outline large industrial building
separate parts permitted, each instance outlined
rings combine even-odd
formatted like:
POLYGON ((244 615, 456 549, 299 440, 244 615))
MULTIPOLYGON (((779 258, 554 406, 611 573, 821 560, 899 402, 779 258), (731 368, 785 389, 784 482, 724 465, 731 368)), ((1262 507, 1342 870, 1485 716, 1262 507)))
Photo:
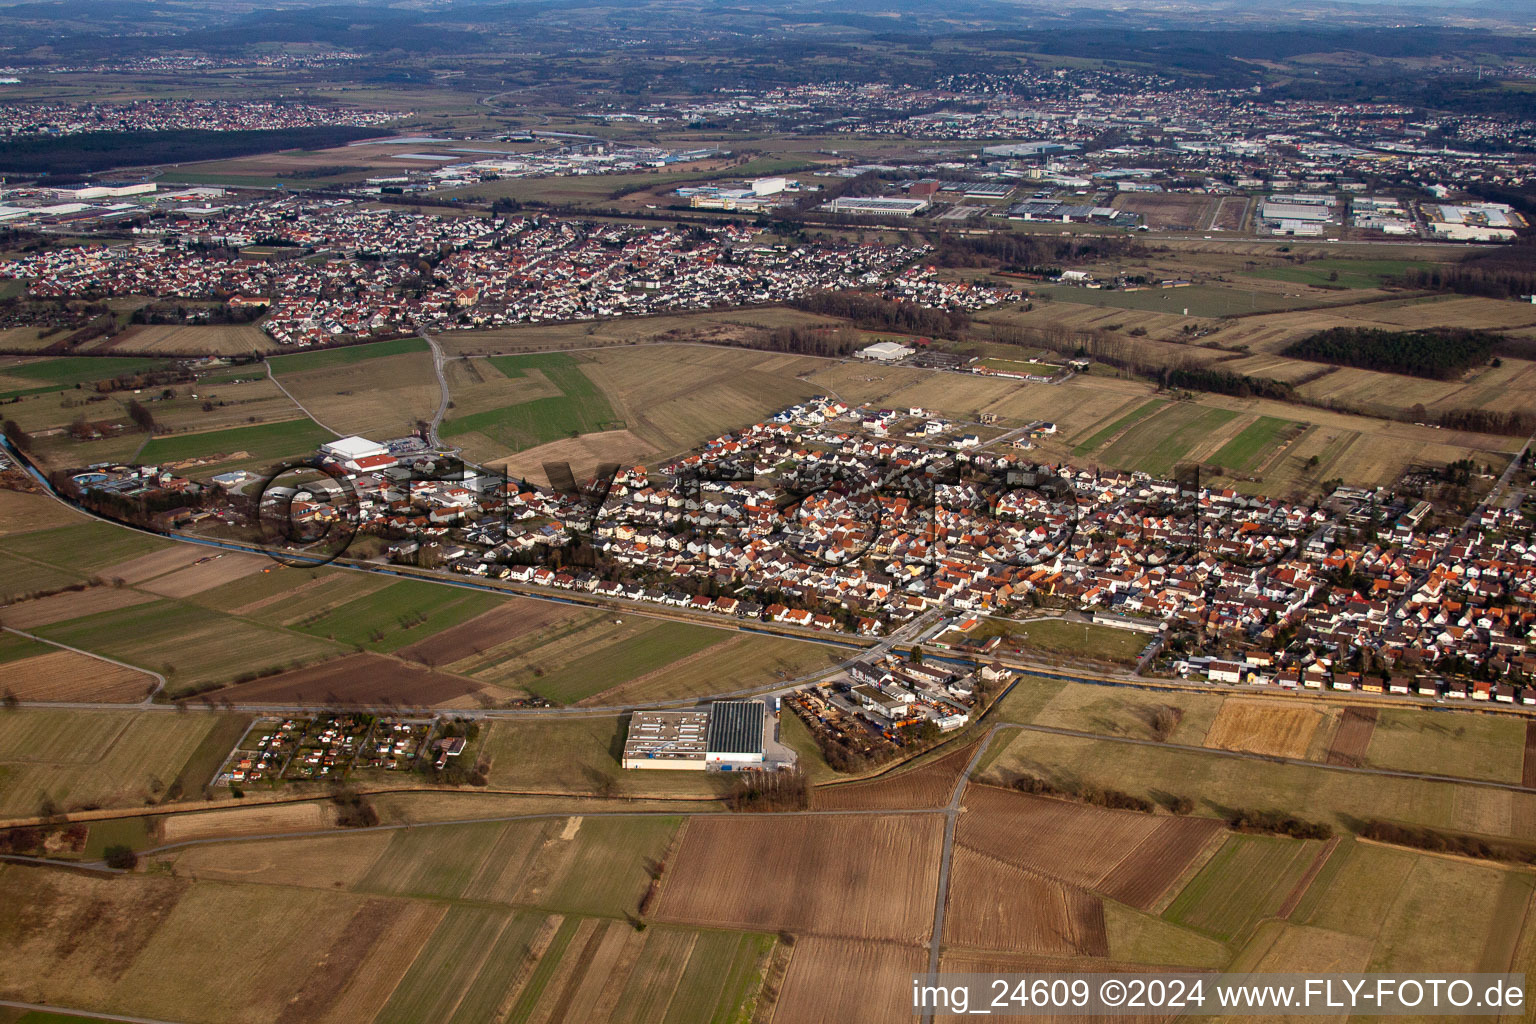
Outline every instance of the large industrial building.
POLYGON ((680 711, 639 711, 632 716, 622 760, 624 769, 707 770, 729 771, 764 768, 766 709, 761 700, 715 701, 709 708, 680 711))
POLYGON ((705 768, 706 738, 709 716, 708 710, 682 711, 638 711, 632 717, 621 764, 626 769, 701 770, 705 768))
POLYGON ((893 216, 910 217, 929 208, 930 202, 925 199, 913 199, 874 197, 840 197, 820 207, 824 212, 872 216, 893 216))

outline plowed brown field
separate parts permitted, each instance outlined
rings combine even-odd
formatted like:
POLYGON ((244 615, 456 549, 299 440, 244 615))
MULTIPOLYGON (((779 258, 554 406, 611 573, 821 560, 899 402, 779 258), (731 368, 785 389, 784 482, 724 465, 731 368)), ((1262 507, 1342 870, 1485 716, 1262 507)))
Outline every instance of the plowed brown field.
POLYGON ((867 810, 941 808, 948 805, 960 776, 976 750, 973 744, 947 754, 917 769, 863 782, 819 787, 813 791, 812 804, 816 809, 867 810))
POLYGON ((1012 865, 1107 895, 1145 909, 1198 857, 1222 825, 1211 819, 1151 815, 1130 811, 1117 811, 975 785, 967 789, 956 835, 958 843, 1012 865))
POLYGON ((60 650, 10 662, 0 667, 0 689, 24 701, 103 702, 135 703, 144 698, 157 681, 147 673, 104 662, 88 656, 60 650))
POLYGON ((812 934, 925 942, 931 929, 943 824, 939 814, 835 817, 783 817, 761 816, 693 818, 685 828, 682 844, 666 876, 656 915, 657 919, 699 925, 762 931, 785 929, 812 934))
POLYGON ((1346 709, 1327 755, 1327 763, 1338 765, 1354 765, 1363 760, 1373 734, 1379 713, 1377 709, 1351 707, 1346 709))
POLYGON ((354 654, 312 666, 233 686, 220 692, 220 696, 239 704, 301 703, 348 705, 390 703, 419 706, 444 704, 485 689, 479 683, 374 654, 354 654))
POLYGON ((944 934, 945 944, 974 948, 993 948, 1017 952, 1070 956, 1106 956, 1108 948, 1102 901, 1079 888, 1063 884, 961 846, 954 851, 952 878, 947 900, 944 934))
POLYGON ((921 947, 843 939, 808 937, 796 942, 772 1020, 774 1024, 848 1024, 865 1021, 903 1021, 912 1020, 911 974, 926 970, 927 954, 921 947))

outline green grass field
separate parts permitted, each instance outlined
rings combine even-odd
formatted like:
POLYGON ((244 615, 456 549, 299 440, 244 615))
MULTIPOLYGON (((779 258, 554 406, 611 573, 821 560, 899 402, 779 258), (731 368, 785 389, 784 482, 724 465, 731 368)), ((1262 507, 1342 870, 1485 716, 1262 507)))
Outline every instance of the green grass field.
POLYGON ((580 434, 612 429, 620 425, 606 397, 583 372, 574 358, 562 352, 530 355, 490 357, 489 361, 509 378, 523 377, 530 370, 536 370, 561 391, 561 396, 542 398, 446 420, 441 429, 442 436, 450 437, 479 432, 511 452, 580 434))
POLYGON ((1325 259, 1310 260, 1300 265, 1273 267, 1249 272, 1245 276, 1327 288, 1366 289, 1381 287, 1385 278, 1398 276, 1411 269, 1432 269, 1434 265, 1420 261, 1400 260, 1325 259))
POLYGON ((356 887, 358 891, 449 899, 461 897, 506 826, 499 823, 480 824, 394 832, 387 848, 356 887))
POLYGON ((313 454, 319 445, 336 439, 333 434, 306 418, 228 429, 159 437, 152 440, 144 447, 139 461, 146 464, 164 463, 211 456, 227 457, 243 451, 248 454, 237 461, 309 456, 313 454))
POLYGON ((0 633, 0 664, 47 653, 55 649, 48 645, 23 637, 8 633, 0 633))
POLYGON ((511 917, 507 911, 488 907, 458 905, 450 908, 375 1020, 379 1024, 416 1024, 421 1021, 443 1020, 454 1006, 459 996, 475 979, 491 948, 511 917))
POLYGON ((493 595, 414 580, 402 580, 319 614, 316 618, 293 627, 305 633, 385 653, 391 652, 490 610, 502 601, 493 595))
POLYGON ((1263 457, 1278 444, 1286 432, 1298 426, 1296 422, 1273 417, 1263 416, 1245 428, 1235 437, 1216 452, 1211 461, 1229 472, 1246 472, 1262 461, 1263 457))
POLYGON ((1140 470, 1157 477, 1168 477, 1176 465, 1192 447, 1238 415, 1234 411, 1185 402, 1172 405, 1144 422, 1140 428, 1120 438, 1100 455, 1102 462, 1119 467, 1140 470))
POLYGON ((1138 690, 1126 687, 1107 687, 1067 682, 1030 720, 1029 724, 1070 729, 1107 735, 1149 739, 1157 738, 1155 719, 1160 709, 1174 709, 1178 721, 1167 738, 1172 742, 1200 745, 1225 700, 1218 694, 1138 690))
POLYGON ((0 539, 0 553, 41 562, 76 577, 161 549, 172 542, 104 522, 90 521, 0 539))
POLYGON ((20 364, 0 369, 0 375, 36 381, 53 385, 66 385, 107 380, 121 375, 166 368, 172 364, 168 360, 149 358, 72 356, 46 359, 38 362, 20 364))
POLYGON ((1016 647, 1026 653, 1037 653, 1126 664, 1134 663, 1150 639, 1147 635, 1107 626, 1062 620, 1046 620, 1030 622, 1011 622, 995 619, 985 619, 967 635, 976 638, 1002 636, 1004 647, 1016 647))
POLYGON ((1167 404, 1164 400, 1155 399, 1146 402, 1096 432, 1074 448, 1074 455, 1081 457, 1088 455, 1124 429, 1154 413, 1167 404))
POLYGON ((572 703, 658 669, 725 640, 730 634, 681 622, 652 620, 643 631, 619 644, 595 650, 579 657, 544 675, 531 678, 525 685, 539 695, 563 703, 572 703))
POLYGON ((1319 844, 1269 836, 1233 835, 1170 904, 1164 918, 1224 942, 1236 941, 1259 919, 1276 913, 1313 860, 1319 844))
POLYGON ((50 640, 102 654, 144 668, 158 671, 167 676, 167 691, 177 694, 228 680, 243 673, 282 667, 294 667, 345 652, 334 644, 225 615, 188 602, 161 600, 40 627, 36 632, 50 640))
POLYGON ((430 347, 423 338, 411 337, 387 341, 270 357, 268 363, 273 373, 279 376, 348 365, 370 359, 417 352, 429 351, 430 347))
MULTIPOLYGON (((513 976, 505 966, 517 963, 529 955, 540 924, 539 915, 519 915, 508 921, 487 954, 484 967, 463 991, 463 995, 447 1024, 479 1024, 484 1021, 496 1020, 513 976)), ((444 1019, 432 1016, 414 1019, 444 1019)))
POLYGON ((1025 771, 1065 784, 1089 783, 1121 789, 1152 799, 1159 793, 1187 796, 1195 802, 1196 814, 1225 817, 1234 809, 1280 810, 1351 833, 1370 820, 1379 819, 1492 836, 1536 839, 1536 795, 1493 790, 1451 783, 1345 773, 1320 767, 1223 756, 1216 753, 1036 733, 1003 735, 993 742, 1007 744, 1003 751, 988 750, 983 773, 1006 784, 1012 772, 1025 771))
POLYGON ((492 787, 526 791, 582 794, 607 793, 618 796, 655 795, 712 795, 730 781, 715 773, 624 771, 620 765, 629 716, 608 715, 530 720, 505 719, 496 721, 482 739, 482 755, 491 759, 490 782, 492 787))
POLYGON ((1426 714, 1407 709, 1382 709, 1366 753, 1366 763, 1378 767, 1443 774, 1519 784, 1523 770, 1525 721, 1501 716, 1469 714, 1426 714))

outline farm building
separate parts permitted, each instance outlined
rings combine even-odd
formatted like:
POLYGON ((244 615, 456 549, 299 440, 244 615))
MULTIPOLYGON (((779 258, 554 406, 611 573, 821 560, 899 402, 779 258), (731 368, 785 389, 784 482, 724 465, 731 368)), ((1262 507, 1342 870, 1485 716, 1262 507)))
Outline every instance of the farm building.
POLYGON ((685 711, 639 711, 632 716, 621 765, 626 769, 640 769, 701 770, 705 768, 706 738, 710 715, 708 710, 689 710, 685 711))

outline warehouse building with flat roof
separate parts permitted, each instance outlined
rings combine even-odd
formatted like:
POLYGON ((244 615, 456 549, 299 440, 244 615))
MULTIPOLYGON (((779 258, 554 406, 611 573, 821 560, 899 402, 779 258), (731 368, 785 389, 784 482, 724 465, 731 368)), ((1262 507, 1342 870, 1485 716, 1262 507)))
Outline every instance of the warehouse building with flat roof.
POLYGON ((765 707, 761 700, 717 701, 711 705, 706 746, 706 762, 709 767, 725 770, 747 767, 762 767, 764 760, 764 741, 765 707))
POLYGON ((925 199, 868 197, 840 197, 819 208, 825 212, 877 216, 897 216, 910 217, 929 208, 930 202, 925 199))
POLYGON ((710 715, 707 709, 681 711, 641 711, 633 713, 622 759, 622 766, 626 769, 703 770, 706 766, 706 737, 710 715))
POLYGON ((639 711, 632 715, 621 763, 625 769, 714 770, 726 771, 765 767, 766 727, 768 723, 765 704, 762 700, 716 701, 708 707, 677 711, 639 711))

